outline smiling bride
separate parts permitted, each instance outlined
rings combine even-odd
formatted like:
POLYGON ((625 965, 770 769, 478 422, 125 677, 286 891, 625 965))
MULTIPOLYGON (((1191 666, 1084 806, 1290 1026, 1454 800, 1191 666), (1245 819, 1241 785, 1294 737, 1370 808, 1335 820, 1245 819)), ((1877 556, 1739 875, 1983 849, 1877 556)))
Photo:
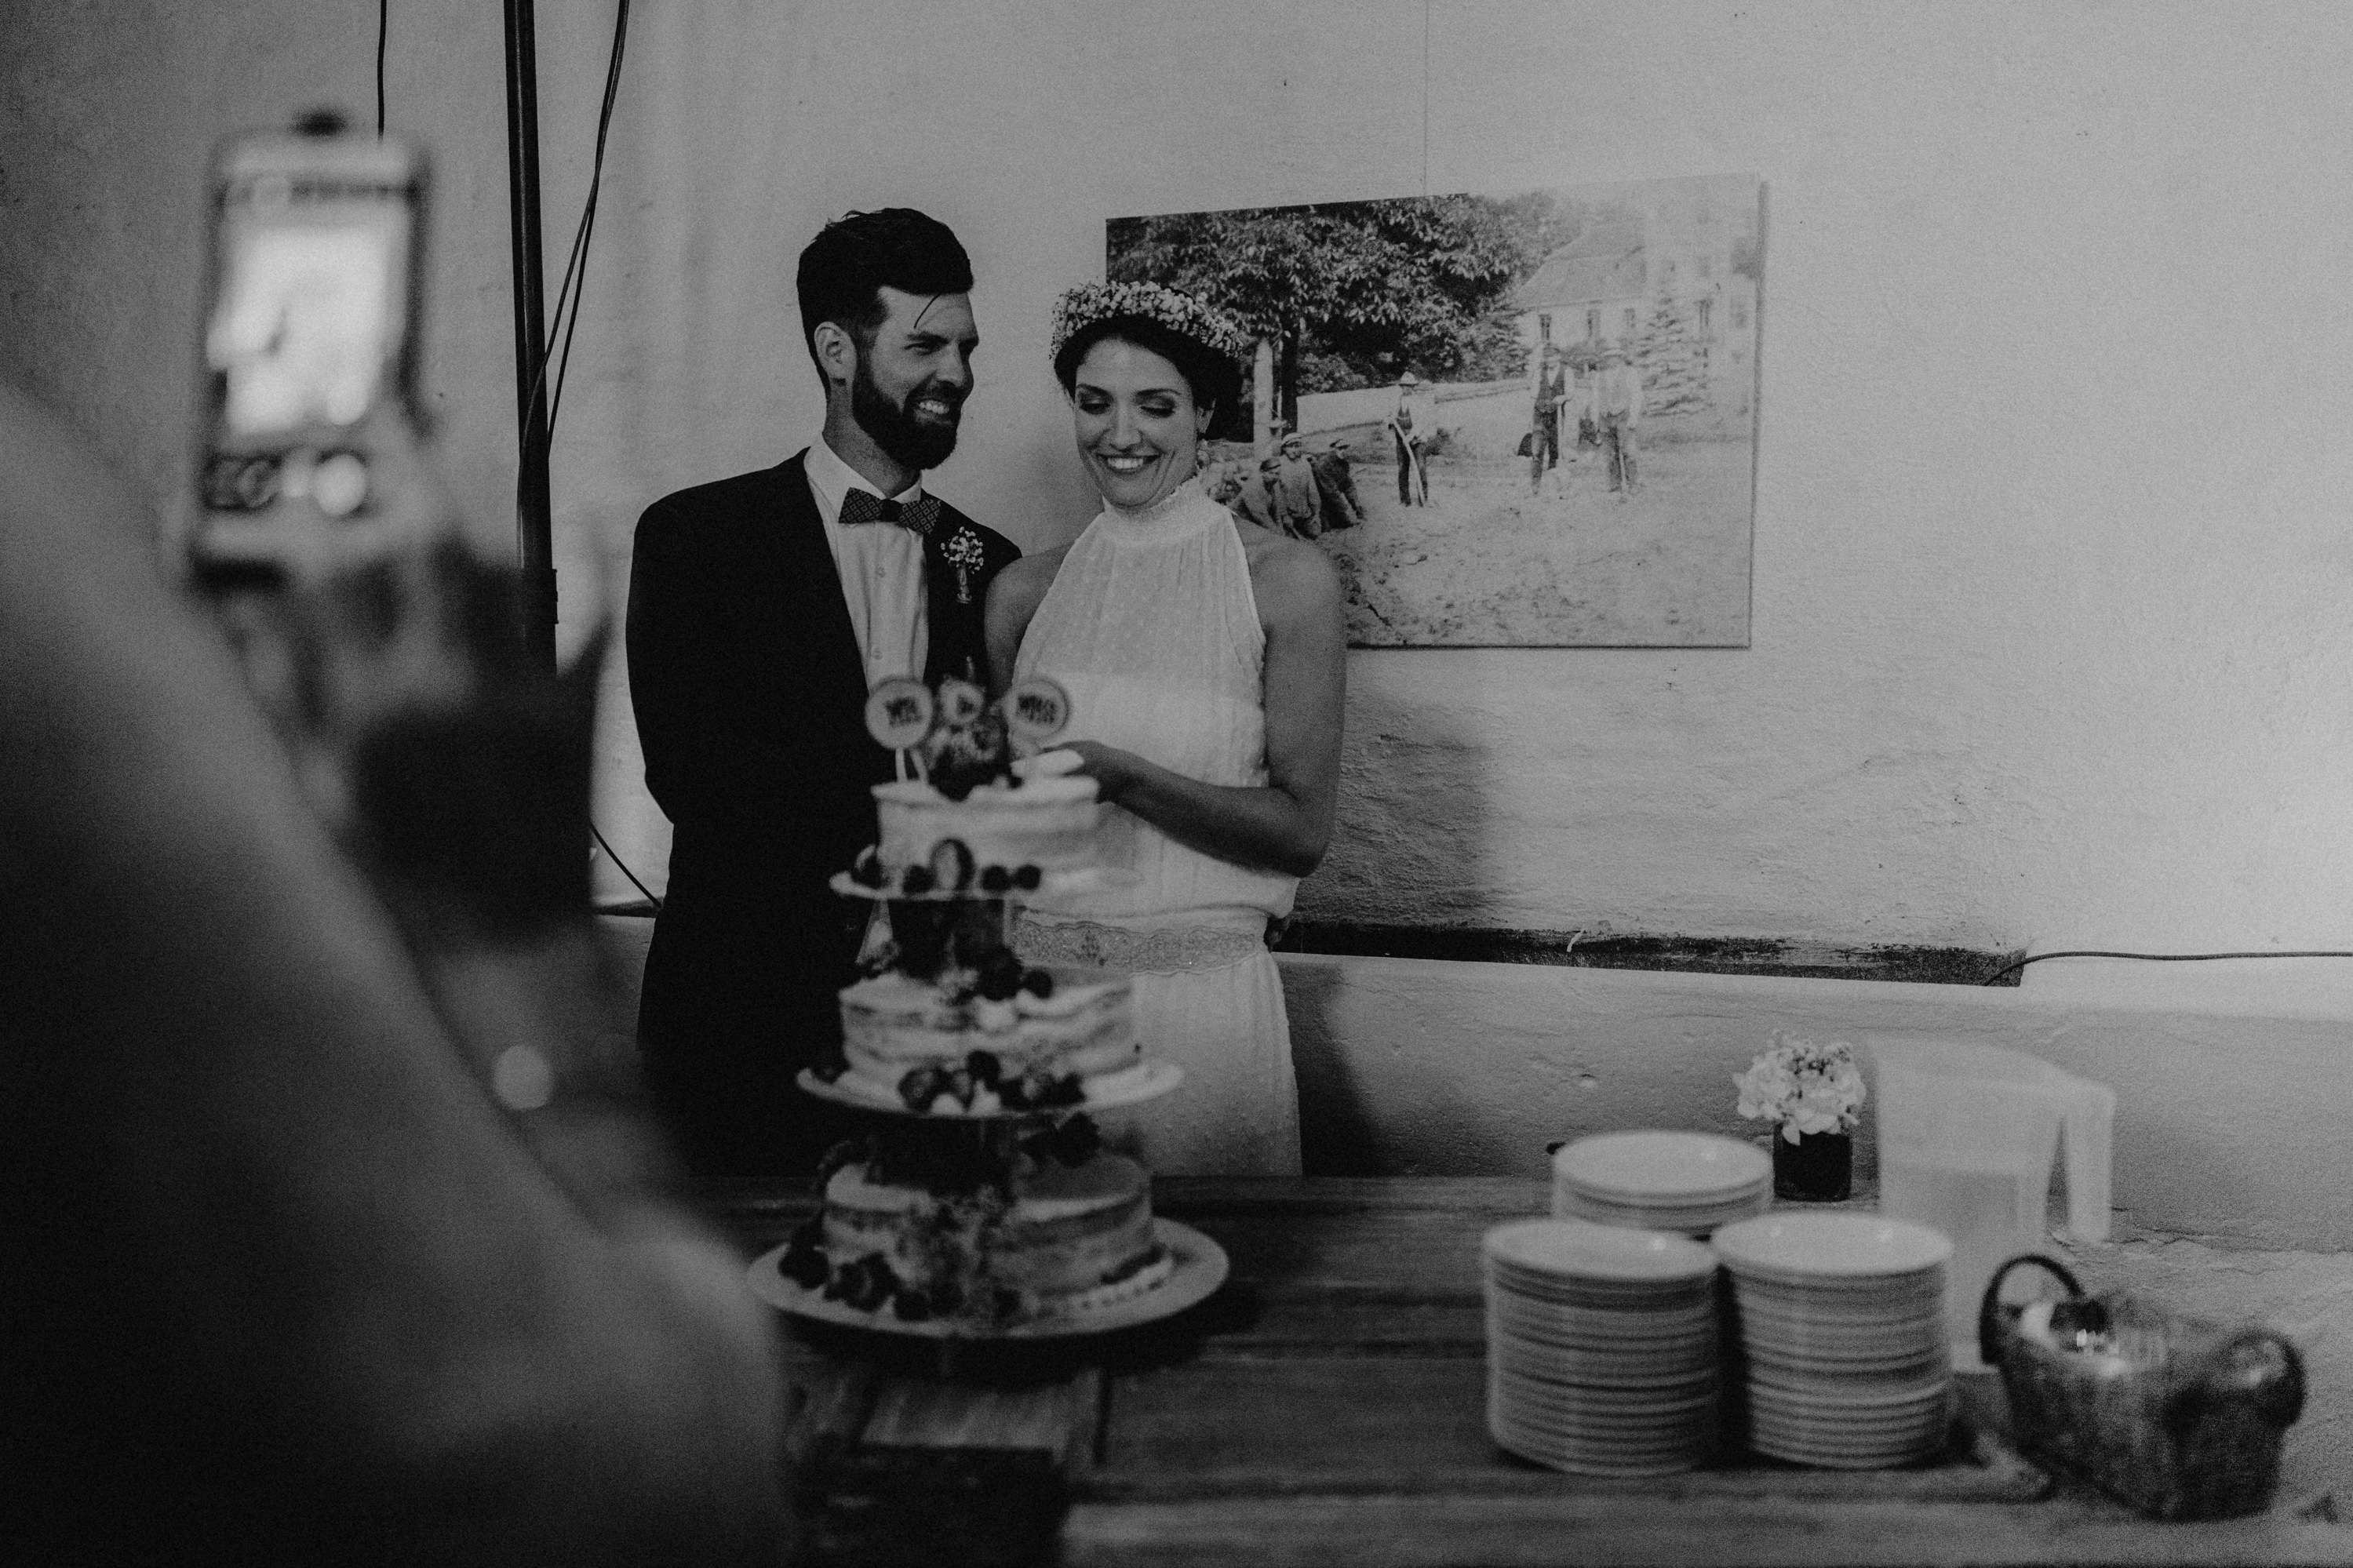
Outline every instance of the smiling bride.
POLYGON ((1264 942, 1269 920, 1289 913, 1297 880, 1320 864, 1330 840, 1342 731, 1345 647, 1337 573, 1318 548, 1247 523, 1205 495, 1197 476, 1205 435, 1235 412, 1245 336, 1233 321, 1193 297, 1153 283, 1074 288, 1059 302, 1052 332, 1053 367, 1072 409, 1078 456, 1105 504, 1074 542, 1011 564, 993 583, 987 604, 988 652, 997 684, 1038 673, 1060 681, 1071 695, 1081 756, 1106 802, 1108 858, 1135 878, 1025 911, 1017 943, 1029 961, 1093 966, 1132 973, 1138 1035, 1148 1054, 1183 1068, 1186 1088, 1134 1113, 1133 1151, 1160 1174, 1297 1174, 1300 1169, 1298 1103, 1280 980, 1264 942))

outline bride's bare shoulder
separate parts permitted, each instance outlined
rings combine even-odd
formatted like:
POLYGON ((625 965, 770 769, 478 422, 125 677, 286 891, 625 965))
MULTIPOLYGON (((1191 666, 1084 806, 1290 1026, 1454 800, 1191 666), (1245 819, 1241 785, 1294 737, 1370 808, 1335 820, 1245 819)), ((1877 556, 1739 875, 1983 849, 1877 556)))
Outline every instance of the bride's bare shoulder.
POLYGON ((1052 549, 1026 554, 1005 566, 992 581, 991 597, 1000 595, 1026 599, 1032 604, 1050 587, 1070 549, 1068 542, 1052 549))
POLYGON ((991 581, 987 596, 987 618, 992 626, 1025 627, 1051 585, 1070 547, 1068 543, 1052 549, 1025 555, 1003 567, 991 581))
POLYGON ((1341 598, 1339 574, 1328 555, 1317 545, 1240 521, 1240 530, 1254 594, 1260 604, 1261 619, 1271 630, 1281 622, 1321 617, 1335 612, 1341 598))

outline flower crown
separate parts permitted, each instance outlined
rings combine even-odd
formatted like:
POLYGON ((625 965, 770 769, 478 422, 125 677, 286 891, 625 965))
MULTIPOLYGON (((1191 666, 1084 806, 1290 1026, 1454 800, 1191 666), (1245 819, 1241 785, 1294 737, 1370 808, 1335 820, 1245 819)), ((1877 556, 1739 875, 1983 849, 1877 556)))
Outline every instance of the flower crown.
POLYGON ((1189 294, 1153 282, 1082 284, 1065 291, 1057 302, 1052 317, 1050 354, 1058 355, 1075 334, 1099 322, 1123 317, 1142 318, 1199 342, 1230 360, 1240 361, 1249 353, 1251 338, 1234 317, 1189 294))

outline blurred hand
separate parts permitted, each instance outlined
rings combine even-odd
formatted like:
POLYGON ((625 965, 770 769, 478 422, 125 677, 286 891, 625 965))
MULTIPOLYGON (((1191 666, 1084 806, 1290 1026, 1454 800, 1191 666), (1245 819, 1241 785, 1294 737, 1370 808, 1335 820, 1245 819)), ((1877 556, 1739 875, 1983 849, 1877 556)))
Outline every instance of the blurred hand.
POLYGON ((1082 762, 1072 773, 1097 780, 1099 798, 1114 805, 1135 784, 1147 765, 1137 753, 1092 741, 1081 740, 1062 742, 1057 749, 1077 752, 1082 762))

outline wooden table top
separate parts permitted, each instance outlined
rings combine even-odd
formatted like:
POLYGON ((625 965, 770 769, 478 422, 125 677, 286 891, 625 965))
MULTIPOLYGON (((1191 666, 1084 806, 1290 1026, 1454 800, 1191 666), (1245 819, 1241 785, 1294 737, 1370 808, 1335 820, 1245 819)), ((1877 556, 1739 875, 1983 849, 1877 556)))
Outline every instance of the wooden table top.
MULTIPOLYGON (((1939 1467, 1861 1474, 1752 1463, 1657 1481, 1601 1481, 1561 1475, 1504 1454, 1485 1433, 1480 1234, 1499 1220, 1543 1212, 1549 1195, 1536 1182, 1476 1178, 1156 1181, 1155 1208, 1219 1241, 1232 1264, 1225 1289, 1176 1320, 1119 1334, 1024 1344, 957 1344, 797 1325, 784 1331, 792 1405, 788 1440, 812 1563, 1166 1564, 1873 1563, 2353 1563, 2353 1531, 2310 1507, 2207 1524, 2158 1524, 2023 1465, 1995 1439, 1939 1467)), ((808 1198, 745 1192, 714 1195, 710 1208, 752 1258, 776 1245, 814 1207, 808 1198)), ((1963 1408, 1988 1430, 1999 1429, 2000 1392, 1989 1376, 1963 1380, 1963 1408)))

